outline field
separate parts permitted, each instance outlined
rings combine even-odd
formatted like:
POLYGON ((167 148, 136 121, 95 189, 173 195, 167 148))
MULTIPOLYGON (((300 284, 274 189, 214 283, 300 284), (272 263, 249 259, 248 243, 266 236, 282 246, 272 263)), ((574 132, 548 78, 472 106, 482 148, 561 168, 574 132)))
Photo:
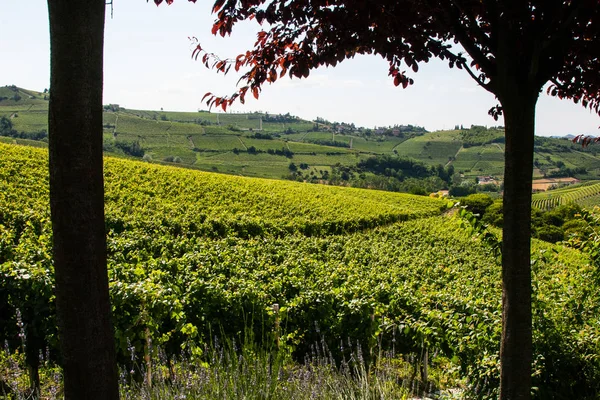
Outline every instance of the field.
POLYGON ((463 144, 459 141, 455 132, 434 132, 430 133, 410 139, 400 144, 394 148, 398 155, 412 159, 425 162, 426 164, 435 165, 439 164, 446 165, 456 154, 463 144))
POLYGON ((453 164, 458 171, 463 171, 466 176, 476 176, 489 175, 501 177, 503 175, 504 161, 504 150, 503 145, 494 143, 481 146, 477 146, 466 148, 461 148, 458 152, 455 160, 453 164))
POLYGON ((542 193, 537 193, 532 196, 532 205, 537 208, 547 210, 554 208, 560 205, 565 205, 571 203, 575 203, 583 207, 588 207, 592 208, 600 203, 598 201, 600 197, 600 183, 595 181, 585 183, 547 191, 542 193))
MULTIPOLYGON (((500 265, 487 248, 467 234, 458 218, 442 214, 448 205, 442 200, 403 194, 222 175, 111 158, 105 158, 106 194, 105 198, 110 290, 120 363, 130 369, 132 351, 139 355, 159 349, 174 358, 184 350, 201 357, 215 330, 236 341, 245 329, 254 329, 257 339, 274 333, 277 318, 281 319, 281 342, 301 361, 315 343, 326 343, 335 361, 351 355, 339 343, 359 343, 366 358, 393 348, 407 359, 429 351, 431 363, 443 363, 469 382, 464 388, 479 398, 494 398, 498 383, 498 351, 501 311, 500 265), (272 312, 274 302, 281 306, 277 316, 272 312), (152 351, 146 346, 148 336, 152 337, 152 351)), ((3 283, 0 339, 10 350, 20 347, 16 308, 30 335, 26 340, 35 353, 48 347, 49 362, 56 362, 56 328, 51 301, 53 280, 48 202, 47 153, 42 149, 0 144, 0 276, 3 283), (36 308, 39 304, 51 307, 42 313, 36 308)), ((556 394, 586 394, 599 389, 600 373, 598 350, 600 292, 594 277, 595 271, 586 256, 573 249, 534 242, 534 337, 535 383, 544 399, 556 394)))
MULTIPOLYGON (((135 158, 158 164, 171 165, 225 174, 354 186, 409 191, 418 189, 415 185, 402 182, 412 171, 380 171, 376 173, 359 168, 356 164, 371 157, 400 157, 423 163, 426 167, 442 165, 457 175, 440 183, 423 183, 421 189, 427 191, 450 189, 453 185, 475 183, 478 177, 491 176, 501 187, 504 170, 504 147, 502 130, 496 128, 474 127, 457 130, 433 132, 413 131, 404 132, 399 136, 387 136, 365 128, 348 128, 349 125, 325 122, 307 121, 291 115, 260 113, 237 114, 205 111, 189 112, 124 109, 116 105, 106 105, 103 120, 104 127, 103 140, 105 153, 130 159, 135 158), (294 173, 294 168, 300 165, 302 169, 294 173)), ((574 177, 582 181, 600 180, 600 158, 596 146, 582 147, 564 139, 536 137, 534 160, 534 179, 558 177, 574 177)), ((47 142, 47 126, 48 94, 12 87, 0 87, 0 117, 8 118, 14 130, 13 138, 0 140, 44 147, 47 142)), ((584 203, 590 207, 600 204, 597 197, 587 196, 584 203)))

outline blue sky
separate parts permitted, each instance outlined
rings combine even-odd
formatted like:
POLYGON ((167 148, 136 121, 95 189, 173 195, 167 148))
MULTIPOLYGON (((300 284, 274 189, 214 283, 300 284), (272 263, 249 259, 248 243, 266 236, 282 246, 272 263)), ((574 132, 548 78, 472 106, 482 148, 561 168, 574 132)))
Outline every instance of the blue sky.
MULTIPOLYGON (((207 91, 223 95, 233 93, 238 77, 233 74, 225 77, 192 60, 189 36, 197 36, 205 48, 224 57, 233 57, 249 48, 253 44, 258 27, 253 21, 239 26, 232 36, 224 39, 209 34, 214 17, 210 14, 212 1, 200 0, 195 4, 177 0, 170 6, 164 4, 158 7, 143 0, 114 0, 114 18, 110 20, 110 9, 106 12, 104 103, 117 103, 128 108, 192 111, 207 108, 200 100, 207 91)), ((375 56, 364 56, 346 61, 335 68, 324 68, 312 72, 308 79, 292 80, 285 78, 264 87, 259 101, 248 99, 245 105, 234 104, 232 112, 267 111, 271 113, 290 113, 306 119, 321 117, 331 121, 346 122, 368 127, 407 124, 424 126, 429 130, 449 129, 459 124, 499 125, 486 112, 497 103, 492 95, 476 85, 464 71, 448 68, 446 64, 438 61, 422 65, 417 74, 412 74, 416 84, 407 89, 395 88, 387 75, 388 63, 375 56)), ((46 0, 0 0, 0 85, 12 84, 31 89, 42 90, 49 85, 49 41, 46 0)), ((600 117, 579 106, 541 94, 538 104, 536 129, 538 135, 599 134, 600 117)))

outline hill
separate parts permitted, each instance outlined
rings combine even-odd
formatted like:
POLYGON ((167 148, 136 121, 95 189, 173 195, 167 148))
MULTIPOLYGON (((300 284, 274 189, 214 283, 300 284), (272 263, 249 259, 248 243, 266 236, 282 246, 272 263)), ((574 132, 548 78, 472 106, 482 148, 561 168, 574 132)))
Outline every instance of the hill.
MULTIPOLYGON (((403 194, 221 175, 107 157, 105 161, 106 207, 109 283, 120 364, 126 372, 135 368, 135 356, 151 353, 147 343, 175 362, 183 352, 197 358, 200 366, 211 364, 204 351, 217 331, 240 344, 249 328, 259 341, 282 327, 281 343, 298 361, 310 354, 315 342, 327 347, 327 356, 339 361, 350 358, 349 347, 360 346, 367 360, 375 354, 402 354, 398 359, 417 359, 427 351, 431 365, 460 376, 479 398, 492 398, 497 388, 501 308, 500 266, 485 245, 469 236, 456 217, 441 214, 445 201, 403 194), (277 316, 272 312, 275 302, 280 308, 277 316), (340 348, 340 342, 352 345, 340 348)), ((49 221, 47 151, 0 143, 0 308, 0 341, 5 343, 4 358, 26 340, 28 349, 44 355, 44 365, 57 365, 56 325, 52 299, 54 281, 51 250, 52 233, 49 221), (27 326, 26 336, 18 327, 27 326)), ((534 343, 536 366, 535 384, 549 394, 581 393, 599 388, 597 354, 599 292, 594 269, 586 255, 569 248, 534 242, 534 343)))
MULTIPOLYGON (((447 131, 431 132, 409 125, 378 129, 356 127, 350 123, 333 123, 321 119, 306 121, 290 114, 276 115, 265 113, 235 114, 217 113, 201 110, 196 112, 156 111, 126 109, 114 104, 105 105, 104 120, 104 148, 106 153, 153 162, 228 174, 304 181, 419 193, 426 193, 457 186, 469 185, 474 190, 476 181, 493 182, 487 189, 499 191, 503 173, 504 136, 502 128, 474 126, 447 131), (377 164, 388 161, 385 157, 408 159, 414 161, 407 170, 392 167, 375 170, 364 167, 369 159, 378 158, 377 164)), ((0 88, 0 116, 11 125, 4 133, 0 127, 0 141, 42 145, 47 136, 47 94, 10 86, 0 88)), ((534 178, 575 177, 582 180, 600 179, 600 158, 595 145, 584 149, 566 139, 536 137, 534 178)))

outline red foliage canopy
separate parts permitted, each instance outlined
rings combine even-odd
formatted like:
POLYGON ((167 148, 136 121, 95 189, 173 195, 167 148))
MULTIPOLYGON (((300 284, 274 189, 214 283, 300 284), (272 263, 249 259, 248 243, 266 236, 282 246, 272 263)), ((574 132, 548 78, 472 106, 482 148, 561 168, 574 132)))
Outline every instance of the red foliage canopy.
MULTIPOLYGON (((525 68, 540 87, 550 80, 548 94, 562 98, 568 98, 600 113, 600 0, 536 0, 532 1, 512 0, 499 1, 483 0, 386 0, 374 1, 350 0, 216 0, 212 11, 218 15, 212 29, 212 34, 229 35, 237 22, 254 19, 261 25, 268 24, 267 29, 259 32, 253 49, 232 59, 221 60, 217 55, 206 52, 198 42, 192 56, 200 57, 204 64, 226 74, 232 65, 236 71, 248 68, 239 81, 246 83, 232 96, 220 97, 207 92, 208 104, 225 108, 238 98, 242 101, 249 90, 257 99, 264 82, 271 83, 286 75, 299 78, 307 77, 311 70, 323 65, 332 66, 357 54, 378 54, 390 63, 389 73, 395 85, 406 87, 414 82, 406 73, 406 69, 418 70, 418 64, 437 57, 448 61, 450 67, 464 68, 482 86, 496 95, 503 82, 497 60, 504 50, 502 43, 514 43, 516 34, 521 47, 510 51, 519 55, 513 69, 525 68), (452 42, 461 44, 467 54, 453 52, 452 42)), ((490 112, 497 115, 500 109, 496 108, 490 112)), ((154 0, 158 6, 163 0, 154 0)))

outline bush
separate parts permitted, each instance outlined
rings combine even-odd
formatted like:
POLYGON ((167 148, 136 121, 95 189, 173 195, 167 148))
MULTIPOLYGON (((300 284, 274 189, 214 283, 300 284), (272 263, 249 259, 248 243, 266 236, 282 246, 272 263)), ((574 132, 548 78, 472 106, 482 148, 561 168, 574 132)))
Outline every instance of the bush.
POLYGON ((490 204, 486 209, 482 218, 483 222, 500 228, 503 224, 503 205, 502 200, 497 200, 490 204))
POLYGON ((489 206, 494 202, 492 198, 488 195, 484 194, 472 194, 460 200, 461 204, 462 205, 466 206, 468 210, 475 214, 479 214, 480 217, 482 217, 489 206))
POLYGON ((12 123, 10 119, 5 117, 0 117, 0 136, 13 136, 14 131, 12 123))
POLYGON ((450 187, 449 192, 449 196, 452 197, 464 197, 476 193, 476 189, 474 185, 457 185, 459 186, 454 186, 450 187))
POLYGON ((564 232, 562 228, 552 225, 544 225, 537 229, 534 235, 539 239, 549 242, 554 243, 564 240, 564 232))
POLYGON ((121 149, 125 154, 130 155, 136 157, 142 157, 145 155, 143 149, 138 141, 130 142, 116 141, 114 145, 117 148, 121 149))
POLYGON ((163 159, 165 162, 178 163, 182 163, 182 159, 180 157, 176 156, 168 156, 163 159))

